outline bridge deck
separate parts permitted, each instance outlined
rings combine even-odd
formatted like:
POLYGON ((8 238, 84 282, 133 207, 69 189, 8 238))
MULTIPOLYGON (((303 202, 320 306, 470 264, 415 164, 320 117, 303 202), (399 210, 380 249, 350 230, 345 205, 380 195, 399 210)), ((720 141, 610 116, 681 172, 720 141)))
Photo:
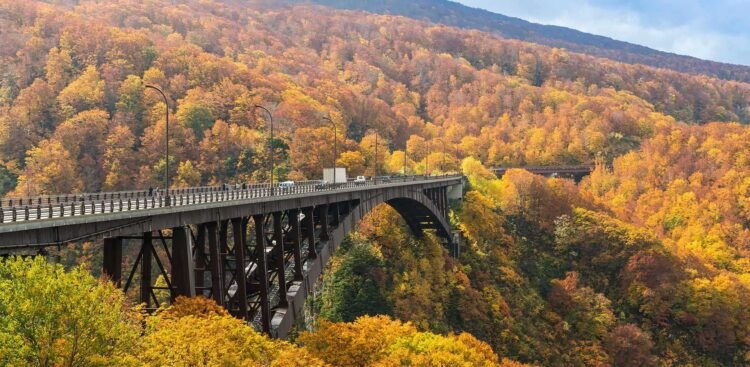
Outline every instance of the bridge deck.
POLYGON ((448 181, 460 180, 460 176, 409 176, 398 178, 393 178, 388 182, 370 180, 363 183, 350 182, 336 186, 318 187, 315 182, 302 182, 288 188, 272 188, 268 185, 253 185, 242 188, 223 189, 219 186, 170 190, 171 205, 167 205, 166 196, 157 194, 149 196, 147 191, 51 196, 18 200, 7 199, 2 203, 10 206, 0 207, 0 247, 12 247, 27 244, 48 244, 72 241, 121 227, 129 227, 141 221, 167 216, 178 218, 187 213, 203 212, 207 216, 220 209, 252 205, 265 208, 276 206, 278 202, 318 200, 324 202, 336 197, 348 197, 355 193, 363 193, 372 190, 434 184, 443 185, 448 181), (68 234, 60 233, 60 228, 73 228, 77 226, 88 226, 92 228, 76 230, 68 234), (37 236, 33 232, 54 230, 45 236, 37 236), (21 238, 11 238, 11 234, 27 233, 21 238))

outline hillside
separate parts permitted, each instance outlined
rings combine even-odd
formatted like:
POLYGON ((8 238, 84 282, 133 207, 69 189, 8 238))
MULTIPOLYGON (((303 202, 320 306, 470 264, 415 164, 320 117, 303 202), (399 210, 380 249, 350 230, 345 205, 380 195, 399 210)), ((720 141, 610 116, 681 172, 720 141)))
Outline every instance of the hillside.
MULTIPOLYGON (((311 306, 319 331, 301 336, 309 353, 333 366, 352 366, 351 360, 398 366, 432 356, 449 359, 460 352, 489 366, 527 364, 549 366, 620 366, 635 361, 641 366, 741 366, 750 363, 750 310, 750 297, 750 84, 626 63, 502 37, 475 29, 462 29, 399 16, 373 14, 306 4, 280 5, 275 1, 162 0, 0 2, 0 193, 15 196, 159 187, 168 161, 174 186, 268 181, 270 154, 275 155, 275 180, 319 179, 322 168, 336 161, 350 176, 399 173, 421 174, 463 171, 471 185, 464 201, 452 206, 451 221, 467 238, 460 259, 451 258, 435 237, 413 238, 395 212, 383 207, 361 222, 325 275, 320 301, 311 306), (512 169, 500 180, 486 169, 493 166, 571 164, 596 163, 596 171, 580 184, 512 169), (164 156, 166 122, 162 98, 144 85, 159 85, 168 96, 170 157, 164 156), (258 104, 273 112, 274 140, 266 115, 253 111, 258 104), (380 348, 366 356, 352 340, 380 348), (402 321, 358 317, 380 312, 402 321), (403 332, 390 339, 378 326, 403 332), (338 157, 329 148, 337 138, 338 157), (335 136, 326 116, 337 125, 335 136)), ((149 341, 150 354, 123 350, 123 355, 161 365, 175 347, 150 341, 179 334, 182 345, 221 343, 222 348, 247 347, 242 353, 257 356, 253 348, 266 342, 226 317, 221 325, 189 316, 150 319, 146 334, 126 311, 112 316, 126 332, 122 337, 149 341), (211 333, 190 326, 200 321, 211 333)), ((62 279, 62 270, 16 260, 0 267, 0 283, 17 287, 30 299, 48 299, 36 293, 49 287, 26 287, 11 280, 38 271, 62 279)), ((0 291, 0 320, 27 315, 23 301, 0 291)), ((86 261, 102 255, 95 243, 63 249, 86 261)), ((63 287, 67 293, 96 282, 75 272, 79 287, 63 287)), ((0 322, 0 340, 14 327, 24 322, 0 322)), ((103 294, 115 301, 125 297, 111 288, 103 294)), ((73 343, 63 337, 52 345, 63 350, 73 343)), ((60 294, 49 302, 77 305, 60 294)), ((278 357, 295 345, 274 346, 278 357)), ((108 355, 108 343, 100 343, 98 351, 108 355)), ((112 338, 110 330, 96 331, 112 338)))
POLYGON ((569 50, 632 64, 641 64, 683 72, 708 75, 723 79, 750 82, 750 66, 737 65, 698 59, 698 58, 659 51, 639 45, 578 31, 570 28, 532 23, 524 20, 470 7, 448 0, 425 0, 403 1, 388 0, 370 1, 344 0, 305 0, 324 5, 344 9, 355 9, 382 14, 400 15, 463 28, 480 30, 498 34, 506 38, 521 40, 569 50))

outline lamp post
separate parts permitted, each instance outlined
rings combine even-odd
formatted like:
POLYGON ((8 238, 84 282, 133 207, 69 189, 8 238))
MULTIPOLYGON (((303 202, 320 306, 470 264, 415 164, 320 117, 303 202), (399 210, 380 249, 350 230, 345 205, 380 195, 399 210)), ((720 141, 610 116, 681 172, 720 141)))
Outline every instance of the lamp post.
POLYGON ((266 108, 259 105, 255 105, 253 111, 254 114, 257 109, 261 109, 267 113, 269 117, 270 135, 269 147, 270 153, 270 186, 271 190, 270 192, 273 197, 274 191, 273 183, 274 163, 274 157, 273 142, 274 138, 273 129, 273 116, 271 112, 266 108))
POLYGON ((333 157, 333 186, 335 189, 337 182, 336 178, 337 172, 337 136, 337 130, 336 125, 332 119, 327 116, 322 119, 328 121, 332 125, 334 134, 333 157))
POLYGON ((404 153, 403 168, 403 176, 406 177, 407 159, 407 147, 405 143, 404 149, 404 153))
POLYGON ((428 175, 429 175, 429 157, 431 153, 431 146, 429 140, 427 143, 427 150, 426 163, 425 174, 428 175))
POLYGON ((160 93, 163 98, 165 105, 166 114, 165 125, 165 166, 164 180, 165 188, 165 206, 171 206, 169 192, 170 183, 169 176, 169 106, 167 97, 161 89, 155 86, 146 84, 144 88, 153 89, 160 93))
POLYGON ((377 178, 379 174, 378 165, 378 134, 379 133, 375 132, 375 143, 374 156, 375 154, 374 161, 374 167, 375 177, 375 179, 377 183, 377 178))
POLYGON ((442 147, 442 157, 441 168, 440 170, 443 175, 445 174, 445 167, 446 151, 445 132, 443 129, 443 140, 441 145, 442 147))

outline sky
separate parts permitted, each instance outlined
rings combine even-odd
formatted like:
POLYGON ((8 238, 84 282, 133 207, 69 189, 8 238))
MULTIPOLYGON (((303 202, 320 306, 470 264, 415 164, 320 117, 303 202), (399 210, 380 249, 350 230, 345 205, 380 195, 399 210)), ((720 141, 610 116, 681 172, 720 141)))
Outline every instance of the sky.
POLYGON ((466 5, 522 19, 536 23, 562 26, 646 46, 659 50, 711 60, 750 66, 750 0, 543 0, 454 0, 466 5))

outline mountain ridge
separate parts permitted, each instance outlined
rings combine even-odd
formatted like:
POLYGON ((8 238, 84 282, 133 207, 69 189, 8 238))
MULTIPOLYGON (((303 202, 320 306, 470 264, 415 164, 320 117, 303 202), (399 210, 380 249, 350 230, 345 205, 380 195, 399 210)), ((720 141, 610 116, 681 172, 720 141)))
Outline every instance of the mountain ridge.
POLYGON ((632 64, 640 64, 694 74, 713 76, 721 79, 750 82, 750 66, 733 64, 703 59, 654 49, 649 47, 560 26, 540 24, 478 8, 474 8, 449 0, 416 0, 404 3, 393 0, 374 0, 365 2, 348 0, 290 0, 294 3, 313 3, 333 8, 364 11, 381 14, 398 15, 468 29, 475 29, 501 35, 507 38, 536 43, 553 47, 564 48, 572 51, 632 64))

